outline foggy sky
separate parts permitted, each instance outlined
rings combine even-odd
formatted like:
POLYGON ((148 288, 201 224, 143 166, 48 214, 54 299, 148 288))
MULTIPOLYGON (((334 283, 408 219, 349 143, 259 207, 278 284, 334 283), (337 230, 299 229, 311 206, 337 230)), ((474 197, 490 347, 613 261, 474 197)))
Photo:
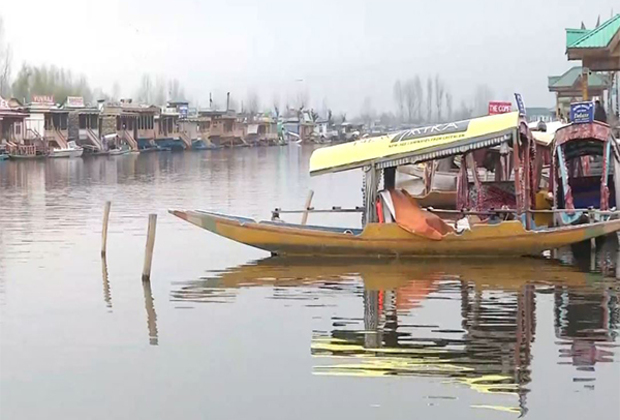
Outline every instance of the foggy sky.
POLYGON ((307 92, 312 106, 320 108, 325 104, 336 111, 358 114, 365 97, 370 97, 375 110, 395 110, 392 89, 394 81, 419 74, 424 78, 439 73, 455 96, 455 109, 462 99, 470 100, 477 83, 489 84, 498 100, 512 100, 512 92, 521 92, 527 106, 553 106, 553 96, 547 92, 547 76, 561 73, 580 62, 568 62, 565 53, 565 27, 579 27, 582 19, 588 28, 593 28, 599 13, 602 21, 609 19, 614 2, 620 12, 618 0, 577 0, 465 1, 415 1, 317 0, 300 2, 279 0, 246 1, 242 0, 209 1, 189 0, 108 0, 100 2, 77 0, 42 0, 18 1, 1 0, 0 14, 4 17, 7 38, 14 52, 13 76, 23 61, 33 64, 56 64, 86 75, 91 85, 111 93, 114 82, 119 82, 123 96, 133 96, 143 72, 181 80, 188 98, 207 106, 209 91, 214 93, 216 102, 223 104, 226 90, 242 101, 251 89, 258 93, 263 107, 272 105, 275 91, 282 106, 294 103, 298 92, 307 92))

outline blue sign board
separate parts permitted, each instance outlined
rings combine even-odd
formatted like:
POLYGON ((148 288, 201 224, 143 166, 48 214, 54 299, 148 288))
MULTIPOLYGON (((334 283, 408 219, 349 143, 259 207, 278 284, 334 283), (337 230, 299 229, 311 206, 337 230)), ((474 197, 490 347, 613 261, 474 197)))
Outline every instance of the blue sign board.
POLYGON ((179 110, 180 118, 185 119, 183 118, 187 118, 188 114, 188 106, 186 105, 182 105, 177 109, 179 110))
POLYGON ((520 93, 516 93, 514 94, 517 105, 519 112, 520 115, 525 116, 526 114, 526 110, 524 104, 523 99, 520 93))
POLYGON ((574 123, 588 123, 594 121, 594 103, 590 101, 586 102, 582 102, 572 103, 570 106, 570 121, 574 123))

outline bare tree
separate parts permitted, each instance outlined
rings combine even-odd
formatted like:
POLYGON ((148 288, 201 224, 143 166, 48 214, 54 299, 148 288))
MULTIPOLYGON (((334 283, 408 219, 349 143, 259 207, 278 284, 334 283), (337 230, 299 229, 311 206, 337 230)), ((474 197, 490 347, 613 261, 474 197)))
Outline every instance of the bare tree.
POLYGON ((435 101, 437 112, 437 118, 438 122, 442 122, 443 105, 443 101, 445 93, 445 87, 444 83, 440 79, 439 75, 436 73, 435 80, 435 101))
POLYGON ((430 122, 432 121, 433 89, 433 82, 431 77, 429 75, 427 82, 427 92, 426 96, 427 110, 427 121, 430 122))
POLYGON ((422 112, 422 105, 424 100, 424 96, 421 79, 419 75, 416 75, 413 81, 414 103, 414 119, 419 122, 423 121, 422 112))
POLYGON ((407 122, 412 123, 414 119, 415 115, 416 107, 415 109, 416 103, 416 96, 415 85, 412 80, 408 80, 405 84, 403 88, 404 103, 406 107, 407 111, 407 122))
POLYGON ((278 94, 276 93, 275 93, 272 100, 272 104, 275 114, 276 118, 279 118, 280 114, 280 98, 278 94))
POLYGON ((393 96, 396 103, 398 115, 402 122, 403 118, 404 120, 405 98, 406 94, 400 80, 398 80, 394 83, 393 90, 393 96))
POLYGON ((301 90, 297 92, 297 93, 295 101, 295 107, 298 109, 302 109, 306 107, 308 105, 309 101, 309 95, 307 91, 305 90, 301 90))
POLYGON ((260 108, 260 103, 258 95, 255 90, 251 90, 248 94, 247 103, 247 109, 251 116, 253 116, 257 114, 260 108))
POLYGON ((112 93, 111 100, 116 101, 120 100, 121 90, 120 86, 118 82, 119 81, 115 81, 112 88, 112 93))
POLYGON ((11 65, 12 61, 12 53, 10 45, 5 45, 4 32, 4 22, 0 16, 0 96, 9 96, 10 94, 11 65))
POLYGON ((480 116, 485 115, 488 111, 488 103, 492 100, 493 96, 493 92, 489 86, 484 84, 481 84, 477 86, 475 91, 472 109, 473 116, 480 116))
POLYGON ((373 108, 372 103, 372 99, 368 96, 366 96, 363 103, 361 111, 361 118, 364 123, 368 126, 370 126, 374 119, 375 115, 375 111, 373 108))
POLYGON ((446 101, 447 115, 447 120, 450 121, 452 120, 453 112, 453 98, 451 93, 447 92, 445 96, 446 101))
POLYGON ((461 103, 460 108, 456 116, 458 120, 463 120, 471 118, 472 116, 473 111, 471 107, 467 105, 467 103, 463 100, 461 103))
POLYGON ((168 82, 168 100, 179 100, 184 99, 185 94, 183 89, 178 79, 173 79, 168 82))
POLYGON ((153 99, 153 84, 150 75, 146 74, 143 74, 140 86, 137 95, 137 100, 142 103, 151 104, 153 99))
POLYGON ((154 89, 154 95, 153 99, 155 104, 159 106, 164 106, 166 102, 166 82, 164 78, 159 75, 156 79, 154 89))

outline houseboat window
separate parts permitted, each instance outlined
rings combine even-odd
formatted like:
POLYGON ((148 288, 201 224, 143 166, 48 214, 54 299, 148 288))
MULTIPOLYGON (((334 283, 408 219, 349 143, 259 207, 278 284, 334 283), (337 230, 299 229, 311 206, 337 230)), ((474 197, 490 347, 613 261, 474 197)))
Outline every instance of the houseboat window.
POLYGON ((120 131, 121 127, 121 122, 120 117, 117 116, 116 119, 117 131, 120 131))
POLYGON ((67 130, 68 126, 68 114, 63 114, 60 119, 61 125, 61 130, 67 130))
POLYGON ((98 116, 96 115, 92 115, 91 117, 91 121, 90 128, 97 129, 98 129, 98 116))
POLYGON ((51 115, 45 115, 44 124, 44 129, 47 130, 51 129, 52 124, 51 121, 51 115))
POLYGON ((128 130, 133 130, 134 126, 134 118, 129 118, 128 121, 128 130))
POLYGON ((224 130, 225 132, 229 132, 233 130, 233 122, 231 121, 226 121, 224 125, 224 130))
POLYGON ((168 132, 172 132, 173 128, 172 119, 168 119, 167 121, 168 125, 168 129, 167 127, 168 132))
POLYGON ((84 129, 87 128, 86 123, 86 115, 81 114, 80 116, 79 114, 79 127, 80 129, 84 129))
POLYGON ((16 123, 15 126, 15 134, 16 136, 20 136, 21 135, 21 131, 22 127, 21 123, 16 123))

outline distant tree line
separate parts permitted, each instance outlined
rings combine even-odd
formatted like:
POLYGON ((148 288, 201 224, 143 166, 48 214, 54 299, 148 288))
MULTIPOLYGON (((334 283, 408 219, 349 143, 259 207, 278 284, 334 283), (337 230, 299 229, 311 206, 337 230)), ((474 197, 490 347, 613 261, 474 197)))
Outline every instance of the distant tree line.
POLYGON ((186 100, 185 96, 185 92, 179 81, 176 79, 166 80, 164 77, 158 76, 154 78, 148 74, 143 74, 141 80, 139 88, 136 92, 135 97, 138 102, 153 105, 164 106, 168 101, 177 100, 186 100))
MULTIPOLYGON (((424 89, 421 77, 417 75, 404 81, 396 80, 393 86, 393 97, 396 107, 396 114, 391 116, 383 114, 380 119, 393 123, 410 124, 431 123, 465 119, 486 114, 489 101, 493 99, 493 93, 487 85, 478 85, 475 90, 472 104, 462 100, 459 109, 454 109, 454 97, 438 73, 434 77, 429 76, 426 81, 426 88, 424 89)), ((365 114, 362 110, 362 120, 365 114)))
POLYGON ((4 35, 4 23, 2 17, 0 17, 0 96, 8 96, 10 92, 11 65, 12 53, 10 46, 5 42, 4 35))

